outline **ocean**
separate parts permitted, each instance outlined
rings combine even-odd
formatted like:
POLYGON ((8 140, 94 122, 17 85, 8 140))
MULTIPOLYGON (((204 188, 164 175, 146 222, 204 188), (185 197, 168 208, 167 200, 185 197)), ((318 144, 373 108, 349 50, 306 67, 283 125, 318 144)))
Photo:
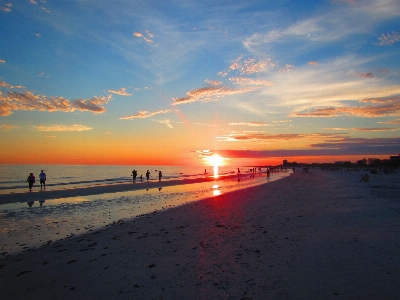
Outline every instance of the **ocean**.
POLYGON ((9 255, 50 244, 54 242, 72 237, 97 231, 109 226, 115 226, 122 222, 126 222, 150 213, 156 213, 209 197, 217 197, 221 194, 277 180, 289 175, 290 171, 283 171, 272 173, 270 177, 266 177, 266 170, 252 174, 248 168, 241 168, 241 177, 236 176, 237 168, 227 166, 219 168, 218 177, 214 177, 212 181, 193 183, 185 179, 203 178, 207 176, 214 176, 213 167, 200 167, 196 168, 172 166, 137 166, 70 166, 50 165, 46 166, 30 165, 0 165, 0 258, 9 255), (78 187, 84 187, 88 188, 98 185, 108 185, 133 182, 131 174, 133 169, 138 170, 138 176, 144 175, 147 170, 151 172, 150 182, 158 182, 158 171, 161 170, 163 174, 162 181, 177 180, 182 184, 159 187, 140 182, 134 183, 141 189, 95 195, 83 196, 72 196, 31 201, 23 201, 23 194, 16 197, 15 201, 7 202, 1 199, 3 194, 29 193, 26 179, 30 172, 34 173, 36 180, 32 193, 44 193, 51 190, 72 190, 78 187), (47 175, 46 192, 41 192, 38 176, 42 168, 47 175))
MULTIPOLYGON (((132 182, 132 171, 136 169, 138 176, 137 180, 141 174, 145 178, 146 171, 150 170, 150 180, 158 180, 158 171, 162 170, 163 180, 182 179, 191 179, 204 177, 205 169, 208 176, 213 176, 213 167, 209 166, 199 166, 195 167, 181 166, 118 166, 96 165, 0 165, 0 194, 14 192, 22 192, 27 191, 28 187, 26 180, 30 173, 33 173, 36 178, 36 189, 39 185, 39 174, 42 170, 47 174, 46 186, 46 190, 71 188, 92 186, 102 184, 108 184, 128 182, 132 182)), ((222 176, 235 173, 238 167, 224 166, 220 166, 218 174, 222 176)))

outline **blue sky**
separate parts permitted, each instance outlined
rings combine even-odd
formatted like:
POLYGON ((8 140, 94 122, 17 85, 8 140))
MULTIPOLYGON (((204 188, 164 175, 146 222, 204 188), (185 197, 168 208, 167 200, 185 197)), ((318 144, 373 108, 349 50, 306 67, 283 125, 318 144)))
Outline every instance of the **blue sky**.
MULTIPOLYGON (((0 130, 2 163, 30 162, 21 149, 47 147, 53 154, 50 163, 118 163, 115 152, 124 163, 146 164, 152 162, 164 164, 190 163, 205 149, 256 163, 275 157, 308 161, 319 156, 334 160, 352 155, 362 157, 398 155, 400 151, 400 2, 387 0, 261 1, 54 1, 0 1, 0 130)), ((45 158, 35 158, 32 162, 47 163, 45 158)))

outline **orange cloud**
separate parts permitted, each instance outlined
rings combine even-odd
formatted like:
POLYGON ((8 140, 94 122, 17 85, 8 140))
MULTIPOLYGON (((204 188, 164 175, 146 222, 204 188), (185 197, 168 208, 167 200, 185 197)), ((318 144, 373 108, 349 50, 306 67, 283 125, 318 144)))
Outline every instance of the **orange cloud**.
POLYGON ((262 126, 275 126, 264 122, 240 122, 238 123, 229 123, 229 125, 234 126, 257 126, 255 127, 262 126))
POLYGON ((133 95, 126 92, 126 88, 122 88, 119 90, 108 90, 108 92, 119 95, 124 96, 129 96, 133 95))
POLYGON ((5 63, 5 60, 1 59, 0 58, 0 63, 5 63))
POLYGON ((239 89, 239 90, 223 87, 206 87, 190 91, 187 93, 188 97, 178 98, 173 98, 173 102, 172 105, 187 103, 196 102, 196 101, 203 102, 217 101, 217 97, 218 98, 226 96, 231 95, 252 91, 252 89, 239 89))
POLYGON ((7 131, 15 129, 20 128, 19 126, 7 124, 1 124, 0 126, 0 130, 3 131, 7 131))
POLYGON ((272 86, 274 85, 272 82, 265 80, 256 79, 240 77, 232 77, 228 79, 234 84, 247 85, 259 85, 268 86, 272 86))
POLYGON ((256 58, 250 58, 246 60, 242 61, 242 56, 231 62, 228 70, 221 71, 217 74, 223 77, 227 76, 230 72, 234 71, 239 73, 240 74, 245 75, 249 75, 260 72, 264 69, 269 66, 274 66, 270 59, 269 59, 265 61, 257 61, 256 58))
POLYGON ((317 66, 319 63, 315 61, 311 61, 307 63, 310 65, 317 66))
POLYGON ((384 124, 391 124, 395 125, 400 124, 400 119, 396 119, 396 120, 384 122, 379 122, 377 123, 384 124))
POLYGON ((337 107, 321 108, 317 108, 312 111, 295 113, 292 113, 291 116, 296 117, 333 117, 338 116, 349 115, 363 117, 374 117, 391 116, 395 116, 400 115, 400 96, 394 95, 393 96, 380 98, 369 98, 360 100, 360 103, 373 103, 373 105, 360 106, 352 107, 337 107))
POLYGON ((94 128, 82 125, 75 124, 70 126, 62 125, 42 126, 31 126, 33 127, 39 131, 54 132, 61 132, 80 131, 84 131, 91 130, 94 128))
POLYGON ((268 134, 261 132, 235 132, 217 138, 224 141, 243 141, 248 140, 271 141, 275 141, 273 142, 285 140, 284 141, 296 140, 313 139, 320 139, 324 138, 335 139, 341 138, 342 134, 341 133, 337 134, 320 133, 304 134, 268 134))
POLYGON ((170 109, 166 109, 168 110, 158 110, 153 112, 145 111, 139 111, 139 113, 134 115, 121 117, 120 119, 122 120, 126 120, 138 118, 146 118, 151 117, 158 114, 163 114, 168 113, 172 111, 174 111, 170 109))
MULTIPOLYGON (((0 97, 0 116, 6 116, 10 115, 17 110, 27 110, 46 111, 50 112, 57 111, 72 112, 76 110, 83 111, 91 111, 95 113, 101 113, 106 111, 104 107, 111 99, 111 96, 106 97, 102 96, 98 97, 96 96, 90 99, 81 99, 71 100, 61 97, 49 97, 45 95, 36 95, 29 91, 24 91, 20 92, 14 91, 7 91, 5 95, 1 92, 0 97)), ((12 86, 1 80, 0 87, 8 89, 24 89, 20 86, 12 86)))

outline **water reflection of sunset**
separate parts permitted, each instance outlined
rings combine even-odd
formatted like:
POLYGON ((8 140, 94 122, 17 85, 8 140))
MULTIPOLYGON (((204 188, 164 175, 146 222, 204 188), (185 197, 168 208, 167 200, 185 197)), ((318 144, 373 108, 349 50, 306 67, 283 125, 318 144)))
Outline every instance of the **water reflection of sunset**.
POLYGON ((214 186, 213 184, 212 190, 213 196, 218 196, 222 194, 222 192, 219 185, 215 184, 214 186))

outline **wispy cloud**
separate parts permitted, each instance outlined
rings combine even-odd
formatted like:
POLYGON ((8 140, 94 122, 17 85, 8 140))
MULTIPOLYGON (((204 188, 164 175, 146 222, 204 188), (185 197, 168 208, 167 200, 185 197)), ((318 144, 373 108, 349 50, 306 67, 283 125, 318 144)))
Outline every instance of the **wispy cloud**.
POLYGON ((224 77, 233 72, 236 73, 243 75, 252 75, 252 74, 260 72, 269 66, 274 66, 270 59, 264 60, 259 60, 253 57, 254 58, 243 59, 242 55, 231 63, 228 69, 219 72, 218 75, 224 77))
POLYGON ((0 7, 0 10, 6 12, 11 12, 11 10, 12 4, 10 3, 9 3, 5 4, 6 5, 0 7))
POLYGON ((377 123, 384 124, 390 124, 395 125, 400 124, 400 119, 397 119, 395 120, 383 122, 379 122, 377 123))
POLYGON ((20 128, 19 126, 8 124, 0 124, 0 131, 9 131, 11 130, 20 128))
POLYGON ((382 132, 399 131, 400 129, 400 128, 384 127, 380 128, 378 127, 376 128, 352 128, 351 130, 355 131, 364 132, 382 132))
POLYGON ((270 126, 274 126, 274 125, 269 123, 263 122, 239 122, 237 123, 230 123, 227 125, 236 126, 249 126, 253 127, 270 126))
POLYGON ((118 94, 116 95, 125 96, 131 96, 132 94, 126 92, 126 88, 122 88, 119 90, 108 90, 109 93, 118 94))
POLYGON ((257 141, 268 141, 273 142, 282 141, 305 140, 315 139, 320 140, 324 138, 335 139, 340 138, 344 133, 337 133, 333 134, 327 133, 322 133, 300 134, 270 134, 262 132, 232 132, 217 138, 223 141, 250 141, 248 140, 257 141))
POLYGON ((151 117, 158 114, 163 114, 168 113, 174 110, 170 109, 167 109, 165 110, 157 110, 152 112, 146 111, 138 111, 140 112, 134 115, 126 116, 119 118, 122 120, 127 120, 139 118, 146 118, 151 117))
POLYGON ((140 32, 134 32, 133 34, 134 36, 142 39, 147 43, 151 43, 154 41, 149 38, 153 38, 154 36, 154 34, 147 30, 146 31, 147 37, 143 34, 140 32))
POLYGON ((5 63, 5 60, 1 59, 0 58, 0 63, 5 63))
POLYGON ((73 125, 68 125, 70 126, 65 125, 61 125, 41 126, 31 126, 34 128, 38 131, 55 132, 64 132, 79 131, 77 132, 91 130, 94 128, 88 126, 75 124, 73 125))
POLYGON ((317 108, 313 110, 304 112, 292 113, 291 116, 298 117, 327 117, 344 116, 373 117, 392 116, 396 116, 400 115, 400 96, 396 95, 392 95, 394 96, 379 98, 369 98, 360 100, 359 103, 372 103, 372 105, 359 106, 351 107, 339 107, 317 108))
POLYGON ((354 75, 360 77, 365 78, 374 78, 374 74, 371 72, 367 73, 359 73, 354 75))
POLYGON ((0 87, 7 90, 5 93, 0 94, 0 116, 7 116, 18 110, 31 110, 52 112, 55 111, 72 112, 76 110, 83 111, 90 111, 96 113, 102 113, 107 110, 103 107, 111 100, 111 96, 106 97, 102 96, 98 97, 96 96, 90 99, 79 99, 71 100, 58 96, 49 97, 45 95, 37 95, 29 91, 24 90, 24 88, 20 86, 13 86, 3 81, 0 83, 0 87), (23 90, 21 91, 14 91, 8 89, 12 89, 23 90))
POLYGON ((173 127, 170 120, 168 119, 164 119, 166 120, 154 120, 154 121, 159 123, 164 124, 168 127, 170 128, 174 128, 173 127))
POLYGON ((248 78, 242 77, 232 77, 228 79, 230 80, 229 81, 234 84, 247 85, 256 85, 269 86, 273 86, 273 83, 267 80, 257 79, 248 78))
POLYGON ((226 87, 205 87, 187 92, 188 97, 178 98, 173 98, 173 102, 172 105, 182 104, 186 103, 197 102, 204 102, 217 101, 219 98, 231 95, 239 94, 249 92, 254 89, 248 88, 238 89, 234 89, 226 87))
POLYGON ((400 41, 400 33, 399 33, 395 31, 390 32, 392 33, 383 34, 378 38, 379 42, 374 44, 384 46, 390 46, 399 41, 400 41))

